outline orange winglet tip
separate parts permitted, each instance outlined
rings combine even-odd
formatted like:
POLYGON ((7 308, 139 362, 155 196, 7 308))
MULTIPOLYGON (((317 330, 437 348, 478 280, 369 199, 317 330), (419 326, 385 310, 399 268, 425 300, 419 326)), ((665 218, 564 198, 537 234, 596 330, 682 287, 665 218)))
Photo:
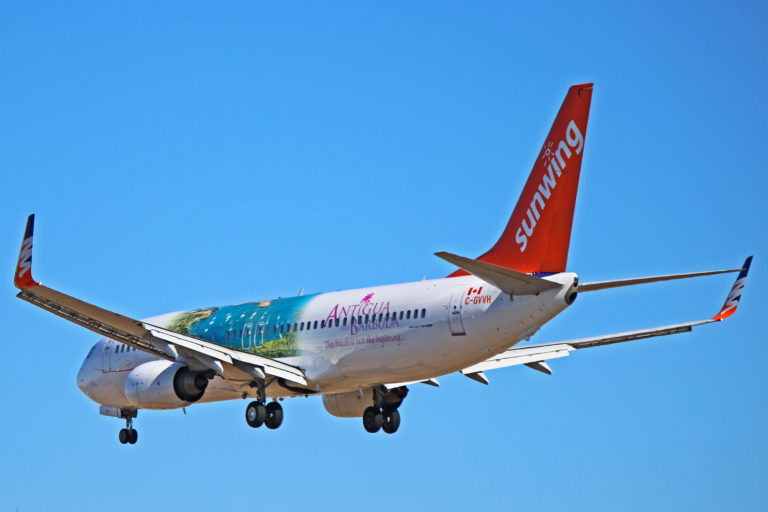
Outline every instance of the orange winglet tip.
POLYGON ((21 247, 16 269, 14 276, 14 285, 19 289, 24 290, 41 284, 35 281, 32 276, 32 256, 33 242, 34 220, 34 214, 31 214, 28 218, 26 226, 24 238, 21 247))
POLYGON ((741 271, 738 276, 720 312, 711 319, 713 320, 721 321, 734 314, 738 306, 744 287, 747 276, 753 257, 749 256, 745 261, 741 271))

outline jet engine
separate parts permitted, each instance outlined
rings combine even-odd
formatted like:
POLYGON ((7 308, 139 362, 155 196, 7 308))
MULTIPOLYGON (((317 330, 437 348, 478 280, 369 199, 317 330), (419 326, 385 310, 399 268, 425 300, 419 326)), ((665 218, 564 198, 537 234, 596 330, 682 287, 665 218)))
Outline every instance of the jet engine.
POLYGON ((357 391, 342 393, 330 394, 326 394, 322 396, 324 408, 332 415, 339 417, 362 417, 365 409, 373 404, 373 391, 371 387, 363 390, 362 395, 357 391))
POLYGON ((375 401, 373 388, 366 388, 361 391, 355 391, 342 393, 326 394, 322 396, 324 407, 330 414, 339 417, 362 417, 366 408, 373 405, 376 400, 376 407, 387 407, 395 409, 401 405, 408 392, 407 387, 403 386, 386 391, 377 392, 375 401))
POLYGON ((194 371, 179 363, 168 361, 160 360, 147 362, 138 366, 129 373, 125 382, 125 395, 130 402, 138 408, 149 409, 171 409, 183 407, 199 400, 203 395, 208 385, 209 381, 215 374, 211 371, 194 371))

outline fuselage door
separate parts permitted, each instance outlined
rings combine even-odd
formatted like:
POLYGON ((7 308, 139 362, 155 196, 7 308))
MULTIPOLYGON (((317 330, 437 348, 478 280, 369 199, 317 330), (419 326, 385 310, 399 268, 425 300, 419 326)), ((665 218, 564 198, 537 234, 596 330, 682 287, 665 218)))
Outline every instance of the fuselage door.
POLYGON ((115 342, 108 339, 104 339, 102 344, 101 357, 101 368, 104 372, 111 370, 110 365, 111 354, 115 342))
POLYGON ((243 327, 243 333, 241 343, 242 350, 250 350, 254 343, 255 337, 254 326, 252 322, 248 322, 243 327))
POLYGON ((467 292, 467 288, 463 287, 461 288, 455 288, 452 293, 449 305, 449 324, 451 335, 466 335, 462 319, 462 309, 464 296, 467 292))

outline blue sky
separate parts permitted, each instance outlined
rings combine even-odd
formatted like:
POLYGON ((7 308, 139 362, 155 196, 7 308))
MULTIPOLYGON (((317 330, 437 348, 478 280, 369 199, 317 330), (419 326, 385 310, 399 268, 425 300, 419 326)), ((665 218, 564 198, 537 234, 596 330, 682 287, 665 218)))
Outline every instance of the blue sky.
MULTIPOLYGON (((5 4, 0 22, 0 166, 3 170, 0 240, 7 276, 0 299, 5 328, 0 483, 0 510, 262 509, 307 510, 393 509, 642 510, 759 508, 766 499, 768 445, 765 438, 768 353, 759 312, 765 310, 766 205, 768 43, 766 5, 759 2, 701 3, 695 8, 668 2, 594 3, 435 2, 372 4, 357 2, 99 3, 5 4), (670 338, 586 350, 552 363, 553 377, 521 368, 495 371, 488 388, 460 376, 443 377, 439 389, 415 385, 402 408, 403 424, 396 436, 366 435, 359 421, 328 416, 317 398, 285 401, 286 421, 278 432, 248 429, 242 401, 204 405, 181 411, 140 413, 138 445, 118 445, 119 420, 103 417, 75 385, 75 373, 96 336, 16 299, 10 279, 27 214, 36 212, 35 276, 48 285, 136 318, 195 307, 314 292, 439 277, 454 269, 431 254, 442 249, 473 257, 485 251, 499 235, 569 85, 595 81, 569 264, 583 281, 735 267, 750 253, 756 256, 740 309, 729 321, 670 338)), ((731 275, 587 294, 536 335, 543 342, 705 318, 717 312, 732 283, 731 275)))

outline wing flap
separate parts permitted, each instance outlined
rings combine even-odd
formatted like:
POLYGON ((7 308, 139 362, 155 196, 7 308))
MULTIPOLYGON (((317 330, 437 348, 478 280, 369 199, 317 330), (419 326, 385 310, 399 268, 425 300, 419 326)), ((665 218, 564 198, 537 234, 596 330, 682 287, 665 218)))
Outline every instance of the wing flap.
POLYGON ((514 348, 510 349, 484 361, 461 370, 462 374, 467 375, 505 367, 521 365, 569 356, 568 355, 575 348, 565 343, 559 343, 549 345, 514 348))

